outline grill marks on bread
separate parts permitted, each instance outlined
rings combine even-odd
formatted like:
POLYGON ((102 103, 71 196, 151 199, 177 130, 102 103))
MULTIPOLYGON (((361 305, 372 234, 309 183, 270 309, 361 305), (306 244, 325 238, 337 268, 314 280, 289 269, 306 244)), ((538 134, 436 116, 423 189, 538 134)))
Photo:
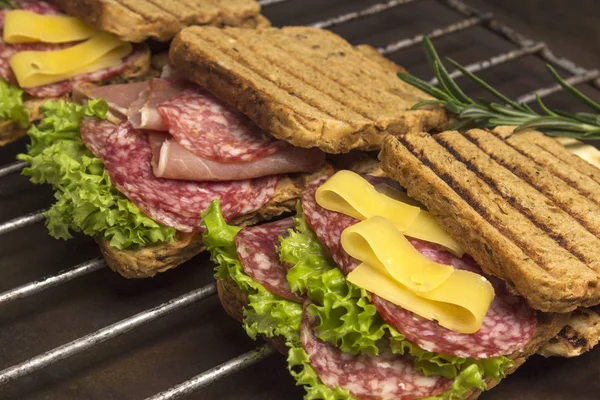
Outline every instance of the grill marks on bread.
POLYGON ((183 30, 174 40, 170 53, 172 64, 180 66, 189 79, 197 82, 217 96, 247 115, 259 126, 276 137, 301 147, 318 147, 330 153, 346 152, 352 149, 372 150, 380 147, 385 132, 404 133, 414 128, 438 127, 447 121, 443 110, 406 111, 414 104, 426 98, 425 94, 400 81, 396 75, 396 70, 373 60, 333 33, 313 28, 299 27, 260 29, 251 31, 233 28, 191 27, 183 30))
POLYGON ((444 227, 459 240, 483 268, 513 284, 519 293, 527 298, 533 307, 545 311, 567 312, 578 306, 595 304, 600 301, 600 238, 600 206, 587 196, 591 192, 600 193, 600 185, 591 178, 597 172, 586 166, 587 172, 572 171, 568 179, 555 172, 563 163, 554 153, 563 158, 571 166, 579 165, 580 161, 560 150, 560 144, 542 138, 539 145, 527 138, 534 133, 510 135, 506 130, 500 129, 493 132, 472 129, 463 135, 457 132, 445 132, 439 135, 411 134, 396 138, 388 137, 381 156, 386 173, 396 179, 437 216, 444 227), (584 188, 581 182, 594 184, 584 188), (552 148, 553 154, 541 147, 552 148))
POLYGON ((186 26, 193 25, 238 26, 250 27, 269 26, 268 21, 260 15, 260 5, 254 0, 94 0, 53 0, 53 2, 70 14, 79 17, 92 26, 115 34, 124 40, 135 42, 141 42, 151 37, 161 41, 169 40, 179 31, 186 26))

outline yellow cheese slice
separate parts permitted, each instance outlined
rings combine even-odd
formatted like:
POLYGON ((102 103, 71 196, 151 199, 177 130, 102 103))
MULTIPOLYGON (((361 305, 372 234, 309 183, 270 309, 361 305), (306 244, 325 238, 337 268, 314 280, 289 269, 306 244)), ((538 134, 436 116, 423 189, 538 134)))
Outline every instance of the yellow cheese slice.
POLYGON ((342 213, 361 220, 377 215, 385 216, 399 229, 404 229, 410 225, 420 211, 419 207, 412 206, 395 200, 378 192, 371 184, 359 175, 349 170, 341 170, 335 174, 316 190, 316 198, 317 204, 326 209, 342 213))
POLYGON ((408 236, 442 245, 458 256, 462 256, 464 252, 459 244, 448 233, 444 231, 432 215, 427 211, 420 208, 420 204, 403 193, 394 189, 388 185, 380 185, 374 186, 358 174, 347 170, 343 170, 336 173, 320 187, 316 191, 316 201, 322 207, 329 210, 339 212, 361 220, 376 216, 381 216, 391 221, 400 232, 408 236))
POLYGON ((9 62, 19 84, 23 88, 30 88, 49 84, 65 80, 78 75, 120 65, 123 58, 133 50, 131 44, 123 41, 108 33, 103 33, 82 43, 65 49, 53 51, 23 51, 14 55, 9 62))
POLYGON ((391 222, 384 218, 376 216, 365 220, 347 228, 341 233, 341 243, 344 250, 351 256, 363 262, 380 269, 388 274, 395 280, 413 292, 428 292, 444 283, 454 272, 453 266, 440 264, 430 260, 417 251, 412 245, 398 230, 391 222))
POLYGON ((100 33, 82 22, 79 18, 62 15, 42 15, 23 10, 14 10, 5 13, 3 38, 6 43, 35 43, 39 42, 50 43, 63 43, 81 41, 92 37, 100 33))
POLYGON ((468 271, 457 270, 441 285, 427 293, 415 293, 396 281, 388 274, 366 263, 362 263, 347 276, 347 280, 355 285, 363 288, 401 307, 427 319, 436 321, 445 328, 462 333, 468 334, 477 332, 481 327, 483 320, 494 297, 494 291, 492 286, 486 279, 479 275, 468 271))

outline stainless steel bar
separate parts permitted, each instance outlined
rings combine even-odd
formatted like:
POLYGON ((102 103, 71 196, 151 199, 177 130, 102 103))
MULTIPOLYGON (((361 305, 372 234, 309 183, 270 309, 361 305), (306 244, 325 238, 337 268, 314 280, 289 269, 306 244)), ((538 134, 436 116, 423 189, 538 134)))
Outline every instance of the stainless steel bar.
POLYGON ((425 36, 429 37, 430 39, 434 39, 453 33, 464 30, 479 24, 492 17, 492 14, 484 14, 483 16, 477 17, 471 17, 445 27, 437 29, 427 34, 420 34, 410 38, 400 40, 377 50, 381 53, 385 55, 410 47, 422 42, 425 36))
POLYGON ((259 0, 258 3, 263 7, 287 1, 289 0, 259 0))
MULTIPOLYGON (((470 64, 465 67, 468 71, 474 73, 486 70, 491 68, 525 56, 537 53, 546 48, 546 44, 541 42, 535 44, 535 45, 510 51, 505 53, 500 54, 489 59, 470 64)), ((451 77, 455 79, 462 76, 464 74, 459 70, 455 70, 450 73, 451 77)), ((436 85, 439 83, 436 77, 430 80, 430 84, 436 85)))
POLYGON ((43 213, 48 210, 41 210, 36 212, 35 212, 19 217, 0 223, 0 235, 8 233, 23 227, 31 225, 44 220, 43 213))
POLYGON ((0 178, 20 171, 25 167, 29 164, 28 163, 19 161, 17 161, 6 165, 2 167, 0 167, 0 178))
POLYGON ((209 385, 222 378, 228 376, 257 363, 274 353, 274 349, 269 344, 264 344, 256 349, 239 356, 207 371, 200 374, 195 377, 172 388, 145 399, 148 400, 172 400, 180 398, 190 394, 196 390, 209 385))
POLYGON ((154 320, 196 302, 216 294, 216 285, 212 283, 201 288, 190 292, 153 308, 142 312, 66 344, 61 346, 14 366, 8 368, 0 372, 0 385, 28 374, 88 349, 95 345, 125 333, 144 324, 154 320))
POLYGON ((55 275, 47 276, 41 279, 1 293, 0 294, 0 306, 2 306, 12 302, 18 299, 24 298, 47 289, 72 280, 78 277, 83 276, 96 271, 105 267, 106 265, 105 261, 101 258, 96 258, 83 263, 71 269, 62 271, 55 275))
MULTIPOLYGON (((554 85, 534 91, 519 97, 516 102, 523 103, 530 103, 536 100, 536 95, 538 95, 542 98, 561 91, 562 87, 558 84, 554 84, 554 85)), ((564 80, 571 85, 576 85, 589 82, 600 77, 600 71, 596 70, 591 70, 579 75, 575 75, 564 80)))
MULTIPOLYGON (((510 41, 522 47, 527 47, 533 45, 534 41, 502 23, 495 20, 490 20, 485 26, 500 35, 505 37, 510 41)), ((567 71, 573 75, 579 75, 584 74, 588 70, 565 58, 556 56, 551 50, 545 49, 539 54, 544 60, 567 71)), ((481 15, 480 11, 473 7, 464 3, 460 0, 437 0, 444 4, 466 16, 472 16, 481 15)), ((598 89, 600 89, 600 79, 595 79, 588 82, 598 89)))
POLYGON ((318 28, 327 29, 353 20, 372 15, 385 11, 398 6, 414 2, 415 0, 392 0, 382 3, 378 3, 358 11, 349 13, 326 20, 317 22, 310 25, 310 26, 318 28))

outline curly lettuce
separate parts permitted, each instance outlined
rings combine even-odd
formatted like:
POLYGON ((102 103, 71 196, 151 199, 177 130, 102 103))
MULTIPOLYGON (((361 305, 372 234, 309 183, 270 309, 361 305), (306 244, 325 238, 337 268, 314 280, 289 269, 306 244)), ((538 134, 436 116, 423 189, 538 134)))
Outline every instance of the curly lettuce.
POLYGON ((109 240, 110 245, 121 250, 132 247, 138 247, 161 242, 172 241, 175 237, 175 229, 158 223, 149 218, 111 184, 109 176, 104 167, 103 160, 94 157, 84 144, 79 129, 80 120, 84 115, 104 119, 109 108, 104 100, 96 99, 84 106, 64 101, 48 101, 40 109, 44 116, 38 126, 31 126, 28 132, 31 141, 26 154, 19 154, 17 158, 31 164, 22 171, 34 183, 46 183, 54 186, 56 203, 45 213, 47 227, 51 236, 62 239, 68 239, 72 237, 71 231, 109 240))
POLYGON ((290 372, 296 380, 298 385, 303 385, 306 391, 305 399, 310 400, 316 399, 335 400, 353 400, 352 396, 348 392, 338 388, 333 390, 324 385, 319 379, 315 370, 310 366, 309 357, 302 347, 299 334, 302 315, 302 306, 296 303, 273 294, 244 273, 242 265, 238 257, 234 240, 235 236, 241 228, 227 224, 223 217, 219 206, 220 202, 217 198, 209 206, 206 211, 202 213, 202 225, 206 228, 203 234, 203 242, 210 253, 212 261, 216 264, 215 273, 215 279, 232 279, 244 293, 248 294, 248 306, 244 311, 243 326, 249 336, 254 339, 261 335, 268 338, 283 337, 289 350, 287 359, 290 372))
POLYGON ((4 79, 0 77, 0 119, 2 120, 14 122, 23 128, 27 128, 30 124, 29 119, 29 111, 24 107, 23 100, 23 91, 17 87, 11 84, 4 79))
POLYGON ((286 275, 292 291, 309 297, 313 303, 308 309, 311 315, 320 317, 316 331, 320 339, 335 346, 344 352, 352 354, 379 354, 378 344, 385 337, 389 337, 392 350, 395 354, 413 357, 415 367, 426 376, 441 376, 455 380, 451 393, 445 393, 452 398, 459 398, 467 389, 474 387, 485 389, 484 377, 501 378, 505 376, 505 371, 514 364, 511 360, 503 356, 479 360, 435 353, 424 350, 406 339, 397 329, 385 322, 372 304, 366 291, 348 282, 342 272, 327 253, 305 220, 300 206, 298 204, 294 227, 287 238, 280 238, 280 257, 282 261, 294 265, 286 275))

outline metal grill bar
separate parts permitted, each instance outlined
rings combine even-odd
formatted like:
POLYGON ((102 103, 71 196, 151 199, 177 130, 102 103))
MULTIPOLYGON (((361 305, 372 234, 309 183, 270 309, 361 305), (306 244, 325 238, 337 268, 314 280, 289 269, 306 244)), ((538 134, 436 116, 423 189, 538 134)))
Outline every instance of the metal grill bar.
POLYGON ((289 0, 259 0, 258 3, 263 7, 287 1, 289 0))
POLYGON ((43 220, 43 213, 48 210, 41 210, 29 214, 6 221, 0 224, 0 235, 2 235, 11 232, 20 228, 34 224, 43 220))
POLYGON ((45 277, 41 279, 7 291, 3 293, 0 293, 0 307, 18 299, 24 298, 47 289, 72 280, 78 277, 83 276, 96 271, 105 267, 106 265, 105 261, 101 258, 95 258, 79 265, 69 270, 59 272, 58 274, 45 277))
POLYGON ((131 330, 191 304, 216 294, 216 285, 212 283, 201 288, 190 292, 172 300, 123 320, 59 347, 37 356, 20 364, 8 368, 0 372, 0 385, 21 377, 59 361, 81 352, 107 340, 125 333, 131 330))
MULTIPOLYGON (((496 66, 504 64, 516 59, 529 55, 537 53, 546 48, 545 43, 538 43, 534 45, 524 48, 513 50, 493 57, 487 60, 483 60, 464 67, 470 72, 474 73, 486 70, 496 66)), ((463 73, 459 70, 455 70, 449 74, 453 79, 463 76, 463 73)), ((429 83, 436 85, 438 84, 437 78, 432 78, 429 83)))
POLYGON ((326 20, 311 24, 310 26, 317 28, 327 29, 353 20, 372 15, 388 10, 395 7, 413 2, 414 0, 392 0, 385 3, 378 3, 359 11, 349 13, 326 20))
POLYGON ((274 353, 274 349, 269 344, 265 344, 253 350, 228 361, 170 389, 150 397, 145 400, 174 400, 188 395, 196 390, 209 385, 220 379, 235 373, 259 362, 274 353))
MULTIPOLYGON (((554 84, 554 85, 531 92, 522 96, 517 99, 517 102, 526 104, 532 102, 536 100, 536 95, 538 95, 542 98, 561 91, 564 89, 558 84, 554 84)), ((575 75, 564 80, 571 85, 576 85, 584 83, 588 83, 596 79, 600 76, 600 72, 597 70, 592 70, 584 73, 580 75, 575 75)))
POLYGON ((489 13, 479 17, 471 17, 445 27, 437 29, 427 34, 420 34, 413 37, 401 40, 378 49, 381 54, 386 55, 415 45, 422 42, 425 36, 429 37, 431 39, 438 38, 453 33, 464 30, 479 24, 486 20, 491 18, 493 14, 489 13))
POLYGON ((28 165, 28 163, 19 161, 17 161, 10 164, 8 164, 0 168, 0 178, 4 177, 13 173, 17 172, 21 170, 28 165))

